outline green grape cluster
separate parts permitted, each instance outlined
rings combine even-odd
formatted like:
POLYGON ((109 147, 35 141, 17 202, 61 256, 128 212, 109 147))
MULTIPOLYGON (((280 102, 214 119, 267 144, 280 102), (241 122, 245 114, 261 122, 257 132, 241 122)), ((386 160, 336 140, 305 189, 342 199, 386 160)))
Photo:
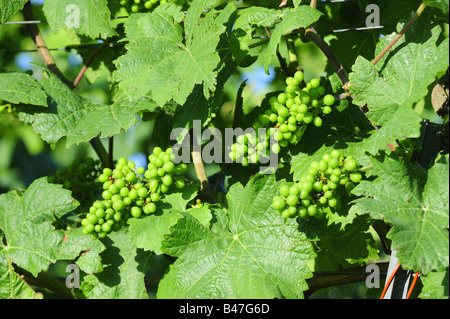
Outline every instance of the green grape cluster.
POLYGON ((120 0, 120 5, 123 7, 130 13, 145 12, 150 11, 154 8, 159 4, 163 4, 169 2, 166 0, 120 0))
POLYGON ((155 147, 152 154, 149 157, 149 163, 146 170, 144 167, 136 167, 134 161, 128 161, 124 158, 119 159, 114 169, 105 168, 97 179, 102 183, 103 189, 102 196, 104 200, 96 200, 89 209, 85 216, 81 221, 84 233, 89 234, 94 238, 103 238, 110 232, 119 229, 126 224, 127 220, 132 217, 138 218, 143 214, 147 215, 155 213, 157 208, 156 204, 165 193, 169 192, 171 187, 182 188, 187 184, 183 175, 187 169, 187 165, 183 163, 178 164, 174 164, 171 157, 172 149, 170 148, 164 151, 159 147, 155 147))
POLYGON ((308 173, 297 182, 292 185, 284 184, 279 189, 280 195, 274 196, 272 206, 280 214, 285 218, 293 216, 298 216, 307 219, 314 217, 319 219, 323 217, 326 208, 338 208, 341 203, 337 191, 339 187, 344 187, 347 192, 351 191, 362 179, 362 174, 358 169, 358 165, 355 159, 350 155, 346 157, 342 156, 338 150, 334 150, 329 154, 325 153, 320 161, 314 161, 309 165, 308 173))
MULTIPOLYGON (((322 86, 319 78, 314 78, 301 88, 304 78, 303 72, 297 71, 293 77, 286 78, 286 87, 284 91, 276 96, 272 96, 269 100, 270 107, 264 109, 258 108, 260 112, 253 126, 257 131, 260 128, 274 128, 273 133, 273 137, 279 146, 275 147, 275 151, 279 151, 279 148, 288 146, 290 144, 296 144, 301 133, 310 123, 317 127, 322 127, 322 115, 331 113, 335 100, 334 96, 330 94, 326 94, 326 88, 322 86)), ((234 161, 241 160, 244 165, 248 162, 237 156, 230 157, 234 161)), ((245 153, 238 152, 241 157, 245 157, 245 153)), ((233 148, 240 149, 240 147, 233 144, 233 148)))
POLYGON ((255 131, 241 135, 237 136, 237 142, 231 145, 231 150, 228 156, 235 162, 240 162, 243 166, 247 166, 251 163, 255 164, 259 162, 261 157, 270 157, 270 150, 275 153, 278 154, 280 150, 280 144, 271 142, 271 135, 273 135, 272 130, 266 130, 265 134, 261 134, 258 135, 255 131))
POLYGON ((54 175, 47 177, 48 182, 62 184, 64 188, 72 191, 72 196, 77 199, 81 203, 91 203, 100 184, 97 180, 97 178, 102 171, 103 167, 99 160, 95 160, 90 157, 86 157, 85 159, 74 159, 70 165, 63 170, 57 170, 54 175))

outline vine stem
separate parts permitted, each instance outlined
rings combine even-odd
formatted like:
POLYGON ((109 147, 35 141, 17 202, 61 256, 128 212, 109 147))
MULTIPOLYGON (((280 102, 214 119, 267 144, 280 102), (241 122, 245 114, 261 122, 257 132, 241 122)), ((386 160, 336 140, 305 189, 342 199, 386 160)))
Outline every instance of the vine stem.
POLYGON ((338 75, 343 85, 349 82, 347 73, 338 58, 332 50, 330 46, 319 36, 313 27, 310 27, 305 30, 305 37, 306 37, 317 45, 322 52, 323 52, 338 75))
POLYGON ((215 201, 214 195, 210 185, 208 179, 202 158, 199 144, 197 140, 198 136, 193 135, 192 142, 192 149, 191 154, 197 178, 199 179, 201 185, 201 189, 211 200, 215 201))
POLYGON ((373 168, 373 166, 374 165, 370 164, 369 165, 361 167, 362 168, 358 169, 359 171, 364 172, 369 170, 373 168))
MULTIPOLYGON (((52 56, 49 51, 47 46, 36 24, 27 24, 30 34, 42 59, 44 63, 49 69, 53 73, 64 83, 70 88, 73 89, 75 85, 65 77, 59 69, 56 64, 52 56)), ((109 166, 108 159, 108 155, 103 145, 98 137, 95 137, 89 141, 94 149, 98 156, 104 166, 109 166)), ((31 3, 27 2, 24 6, 23 13, 25 20, 30 21, 35 20, 33 12, 31 3)))
POLYGON ((406 32, 418 18, 422 13, 426 7, 426 5, 422 3, 417 10, 414 15, 403 28, 391 42, 384 48, 372 62, 373 65, 376 65, 379 60, 390 50, 393 46, 406 32))
POLYGON ((99 52, 104 48, 106 44, 104 43, 103 43, 97 47, 94 51, 91 56, 82 68, 74 81, 72 85, 74 89, 77 86, 83 77, 87 69, 93 61, 99 52))
MULTIPOLYGON (((36 46, 37 50, 46 66, 56 75, 60 78, 62 82, 63 82, 71 88, 72 84, 62 73, 57 66, 52 56, 49 51, 43 38, 36 24, 27 24, 29 31, 36 46)), ((30 2, 27 2, 24 7, 23 13, 25 20, 35 20, 32 10, 32 6, 30 2)))

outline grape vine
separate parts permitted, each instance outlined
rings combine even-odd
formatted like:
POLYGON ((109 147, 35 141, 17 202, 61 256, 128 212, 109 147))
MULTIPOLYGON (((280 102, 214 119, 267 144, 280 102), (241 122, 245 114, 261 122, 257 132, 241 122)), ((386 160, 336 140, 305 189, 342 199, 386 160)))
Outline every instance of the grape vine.
POLYGON ((98 188, 100 185, 97 178, 103 169, 103 166, 99 160, 95 160, 91 157, 87 157, 83 159, 74 159, 68 167, 64 169, 57 169, 54 176, 48 176, 48 181, 51 183, 55 183, 62 184, 64 188, 72 191, 74 197, 82 203, 93 201, 98 193, 98 188))
POLYGON ((276 96, 272 96, 269 100, 269 107, 265 108, 257 108, 258 115, 253 127, 256 131, 238 136, 236 143, 232 144, 229 156, 234 162, 238 162, 245 166, 252 164, 258 163, 260 157, 269 157, 271 152, 277 154, 284 148, 291 144, 297 144, 308 125, 312 123, 316 127, 321 127, 323 123, 322 116, 332 113, 332 107, 335 103, 335 97, 331 94, 326 94, 326 89, 322 84, 320 78, 314 78, 305 84, 304 79, 304 75, 302 71, 296 71, 293 77, 287 77, 285 82, 286 86, 284 92, 280 93, 276 96), (265 134, 258 134, 257 131, 261 128, 266 129, 265 134))
MULTIPOLYGON (((259 315, 278 313, 279 300, 347 296, 358 298, 448 298, 449 239, 448 71, 449 65, 448 0, 398 0, 373 4, 366 1, 168 0, 62 1, 1 0, 0 11, 0 299, 31 298, 147 299, 265 299, 264 304, 243 308, 259 315)), ((168 308, 167 316, 189 313, 191 303, 168 308)))
POLYGON ((183 163, 178 164, 174 164, 171 158, 172 149, 168 148, 164 151, 159 147, 155 147, 149 157, 149 163, 147 168, 141 167, 136 167, 135 163, 124 158, 119 159, 114 169, 104 168, 102 172, 98 177, 98 180, 102 185, 103 190, 102 195, 103 200, 95 200, 80 222, 83 227, 83 233, 90 234, 92 238, 103 238, 112 231, 116 231, 127 224, 128 218, 139 218, 142 214, 147 215, 155 213, 157 209, 156 204, 164 194, 168 193, 174 187, 178 189, 185 187, 186 183, 184 176, 182 174, 187 170, 187 165, 183 163))
POLYGON ((279 193, 281 194, 274 197, 272 203, 272 207, 285 218, 292 217, 300 217, 304 219, 308 219, 312 217, 319 219, 324 217, 327 209, 338 209, 341 205, 338 188, 344 188, 349 193, 362 179, 362 175, 358 168, 358 164, 352 155, 344 157, 339 150, 334 150, 330 153, 325 153, 320 161, 313 161, 310 165, 307 174, 299 179, 300 180, 292 185, 286 183, 279 187, 279 193))

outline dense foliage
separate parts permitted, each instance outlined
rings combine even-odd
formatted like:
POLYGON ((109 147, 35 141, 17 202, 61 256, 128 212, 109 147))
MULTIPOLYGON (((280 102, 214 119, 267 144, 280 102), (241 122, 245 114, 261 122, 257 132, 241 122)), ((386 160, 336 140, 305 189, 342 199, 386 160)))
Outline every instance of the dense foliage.
MULTIPOLYGON (((385 273, 390 253, 395 250, 401 267, 420 275, 413 297, 448 299, 449 242, 448 68, 449 64, 448 0, 381 0, 338 3, 327 1, 124 0, 72 1, 45 0, 41 6, 25 0, 4 0, 0 2, 0 169, 0 186, 5 188, 0 197, 0 298, 278 298, 320 297, 322 290, 350 282, 365 282, 367 265, 375 264, 385 273), (65 153, 64 165, 44 166, 37 158, 25 160, 32 177, 22 182, 11 165, 15 146, 45 154, 47 164, 65 153), (36 60, 29 70, 18 69, 14 54, 37 47, 36 60), (241 77, 246 71, 262 69, 257 81, 270 74, 272 82, 262 91, 241 77), (70 287, 60 282, 70 274, 51 270, 58 265, 76 265, 80 271, 70 287), (83 65, 66 62, 75 56, 82 57, 83 65), (141 137, 120 139, 128 133, 140 131, 141 137), (65 46, 62 56, 48 48, 65 46), (143 158, 131 157, 129 147, 143 158), (27 25, 10 23, 39 20, 27 25)), ((381 292, 382 286, 372 294, 368 286, 362 296, 370 298, 381 292)))

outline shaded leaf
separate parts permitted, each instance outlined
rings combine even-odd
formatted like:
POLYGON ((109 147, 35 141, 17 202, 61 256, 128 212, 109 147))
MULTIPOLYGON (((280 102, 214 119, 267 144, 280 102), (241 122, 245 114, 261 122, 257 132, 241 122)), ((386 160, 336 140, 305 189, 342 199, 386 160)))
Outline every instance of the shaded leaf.
POLYGON ((103 271, 85 277, 80 288, 85 296, 91 299, 148 299, 144 281, 145 272, 152 268, 154 264, 153 254, 138 249, 130 237, 127 230, 123 229, 110 233, 106 239, 105 237, 102 241, 106 248, 101 254, 103 266, 103 271))
MULTIPOLYGON (((186 186, 185 188, 169 194, 164 195, 157 204, 157 212, 144 218, 132 218, 128 220, 130 227, 130 236, 136 244, 138 248, 153 251, 157 254, 161 254, 161 243, 164 239, 164 235, 169 233, 169 228, 176 223, 178 219, 182 217, 181 212, 185 212, 187 203, 197 196, 197 188, 186 186)), ((202 221, 202 224, 206 225, 211 217, 209 210, 205 205, 205 209, 189 209, 188 212, 202 221)))
POLYGON ((392 224, 392 229, 388 232, 387 237, 393 240, 391 249, 398 250, 397 256, 403 268, 417 271, 421 271, 425 274, 432 270, 444 271, 449 262, 448 230, 449 222, 449 160, 448 155, 437 162, 427 173, 417 164, 413 164, 400 159, 395 159, 387 157, 372 160, 373 173, 379 177, 373 181, 363 181, 353 190, 354 194, 362 197, 356 200, 352 209, 370 214, 374 219, 381 219, 388 223, 392 224))

